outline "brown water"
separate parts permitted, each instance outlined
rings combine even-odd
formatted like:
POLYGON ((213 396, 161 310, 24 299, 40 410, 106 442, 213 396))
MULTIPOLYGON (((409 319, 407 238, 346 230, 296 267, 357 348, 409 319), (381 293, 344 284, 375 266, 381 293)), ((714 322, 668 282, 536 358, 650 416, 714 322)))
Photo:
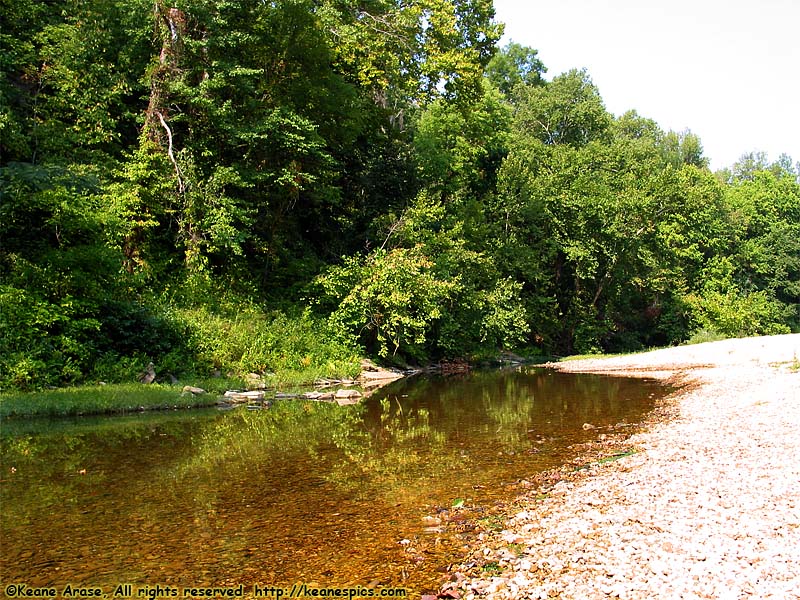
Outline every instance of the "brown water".
POLYGON ((345 407, 299 400, 278 401, 269 411, 188 411, 125 417, 3 423, 0 438, 0 582, 21 582, 31 586, 98 585, 108 591, 118 584, 190 586, 232 585, 403 586, 414 596, 437 588, 449 563, 460 560, 475 520, 491 518, 494 505, 515 498, 520 480, 567 461, 573 453, 568 446, 596 438, 598 430, 584 431, 586 421, 600 427, 639 422, 664 390, 656 382, 523 369, 514 371, 476 373, 466 377, 406 380, 390 385, 359 405, 345 407))

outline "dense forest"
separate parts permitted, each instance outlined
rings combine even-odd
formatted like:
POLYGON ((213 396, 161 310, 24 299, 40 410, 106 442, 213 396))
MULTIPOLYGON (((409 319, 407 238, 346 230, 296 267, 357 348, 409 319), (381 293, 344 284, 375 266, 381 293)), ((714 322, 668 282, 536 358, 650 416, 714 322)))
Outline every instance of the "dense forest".
POLYGON ((575 70, 548 78, 536 50, 513 43, 499 47, 502 29, 488 0, 0 0, 0 389, 25 389, 82 382, 131 380, 152 361, 161 375, 303 371, 315 376, 349 371, 362 353, 400 364, 458 357, 476 358, 507 350, 544 355, 627 350, 680 343, 697 335, 735 336, 800 331, 800 169, 785 155, 773 163, 755 152, 722 172, 711 172, 696 134, 667 131, 635 112, 612 116, 587 71, 575 70))

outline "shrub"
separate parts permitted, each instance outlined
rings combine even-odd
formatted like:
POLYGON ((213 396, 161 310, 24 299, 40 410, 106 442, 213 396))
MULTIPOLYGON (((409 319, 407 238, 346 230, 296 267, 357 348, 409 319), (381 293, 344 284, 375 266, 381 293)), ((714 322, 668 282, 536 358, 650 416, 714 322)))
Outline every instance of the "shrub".
POLYGON ((242 304, 234 313, 216 312, 204 307, 176 309, 176 316, 189 333, 189 344, 195 353, 197 374, 214 370, 239 377, 250 372, 274 374, 279 381, 292 380, 308 381, 318 377, 353 376, 358 370, 359 350, 351 338, 331 329, 325 321, 315 317, 308 311, 293 315, 277 311, 265 312, 252 305, 242 304))
POLYGON ((419 247, 411 248, 397 248, 390 251, 379 250, 365 258, 359 257, 347 258, 341 266, 332 267, 315 281, 322 292, 322 302, 332 302, 337 305, 331 316, 331 323, 355 335, 371 350, 386 358, 400 354, 419 360, 427 356, 432 329, 447 308, 459 287, 458 279, 445 280, 437 279, 433 271, 433 262, 423 254, 419 247))

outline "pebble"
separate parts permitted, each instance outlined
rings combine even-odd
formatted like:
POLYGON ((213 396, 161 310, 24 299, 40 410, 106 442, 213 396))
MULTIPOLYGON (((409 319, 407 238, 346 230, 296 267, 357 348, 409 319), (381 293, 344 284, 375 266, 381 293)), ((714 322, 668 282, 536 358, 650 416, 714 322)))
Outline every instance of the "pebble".
MULTIPOLYGON (((485 562, 508 556, 508 544, 522 544, 526 548, 522 557, 503 558, 511 568, 488 580, 467 573, 458 584, 465 600, 541 598, 587 599, 608 598, 643 600, 654 598, 800 598, 800 510, 800 463, 798 456, 800 412, 800 374, 778 364, 792 364, 794 354, 800 356, 800 334, 736 340, 676 348, 604 361, 624 370, 646 369, 668 376, 678 372, 694 384, 683 389, 663 409, 664 418, 625 442, 625 448, 636 447, 639 453, 578 472, 563 471, 559 482, 545 489, 533 485, 503 532, 484 532, 478 543, 485 562)), ((607 447, 615 441, 600 440, 607 447)))

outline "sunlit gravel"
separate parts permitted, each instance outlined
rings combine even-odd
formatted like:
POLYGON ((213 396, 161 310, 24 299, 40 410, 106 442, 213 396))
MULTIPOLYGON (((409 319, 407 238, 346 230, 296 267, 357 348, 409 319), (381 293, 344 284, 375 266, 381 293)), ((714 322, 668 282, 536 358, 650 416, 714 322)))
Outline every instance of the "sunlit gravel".
POLYGON ((685 387, 666 402, 656 423, 628 441, 639 452, 616 460, 598 463, 531 492, 518 513, 509 518, 503 531, 485 534, 466 563, 455 568, 441 595, 465 598, 669 598, 800 598, 800 334, 726 341, 657 351, 643 355, 560 364, 560 370, 638 373, 682 381, 685 387))

